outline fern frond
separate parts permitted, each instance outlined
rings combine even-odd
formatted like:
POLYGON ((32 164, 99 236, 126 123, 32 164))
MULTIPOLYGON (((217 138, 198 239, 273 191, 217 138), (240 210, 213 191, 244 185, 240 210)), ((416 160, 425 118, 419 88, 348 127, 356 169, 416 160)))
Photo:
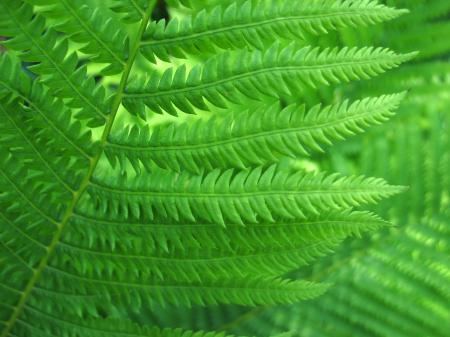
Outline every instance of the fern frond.
MULTIPOLYGON (((222 303, 254 306, 290 303, 319 296, 327 290, 329 284, 279 278, 299 266, 305 266, 335 249, 345 238, 380 228, 388 224, 373 214, 352 209, 388 197, 404 190, 379 179, 300 171, 287 160, 285 166, 274 164, 283 155, 297 156, 321 149, 321 145, 357 132, 390 116, 402 94, 360 100, 350 105, 345 101, 326 107, 304 108, 299 104, 276 108, 306 96, 306 88, 373 77, 409 59, 413 54, 400 55, 383 48, 301 48, 294 43, 283 47, 284 41, 266 49, 272 35, 289 38, 297 33, 280 34, 289 13, 274 2, 262 9, 278 8, 274 25, 237 29, 236 41, 225 46, 232 49, 186 71, 190 64, 160 72, 164 65, 151 65, 143 56, 142 39, 150 24, 155 1, 39 0, 0 0, 0 35, 5 36, 6 53, 0 56, 0 329, 0 337, 49 336, 198 336, 204 333, 153 330, 128 324, 129 312, 167 306, 202 306, 222 303), (131 131, 127 137, 119 131, 124 123, 145 123, 127 114, 127 109, 145 119, 146 110, 195 113, 213 107, 225 108, 221 115, 193 123, 193 115, 177 122, 180 131, 163 126, 131 131), (164 147, 201 145, 198 154, 175 150, 160 158, 133 150, 114 152, 118 144, 148 146, 148 140, 164 147), (248 50, 256 46, 248 44, 251 34, 259 34, 261 50, 248 50), (229 141, 221 151, 216 143, 223 138, 229 141), (138 81, 151 68, 149 82, 138 81), (240 113, 229 108, 233 103, 242 108, 240 113), (264 118, 260 124, 254 123, 259 112, 264 118), (284 136, 280 130, 297 130, 284 136), (265 147, 262 153, 255 150, 262 143, 265 147), (279 105, 263 106, 279 99, 279 105), (261 110, 252 111, 257 100, 261 110)), ((336 2, 317 2, 320 19, 308 18, 285 29, 301 28, 301 36, 326 30, 378 22, 401 13, 368 0, 336 2), (335 14, 337 6, 351 13, 323 18, 325 5, 335 14)), ((217 45, 217 38, 230 38, 231 16, 252 25, 268 19, 268 13, 257 12, 256 2, 238 2, 252 9, 242 17, 230 6, 220 15, 223 34, 217 32, 218 26, 207 34, 200 12, 194 19, 201 32, 217 45)), ((206 45, 202 39, 188 42, 201 50, 206 45)), ((188 36, 196 30, 186 26, 188 36)))
POLYGON ((101 275, 120 275, 124 282, 134 270, 139 270, 140 282, 150 285, 163 281, 179 285, 193 280, 200 283, 215 282, 231 278, 239 278, 241 282, 247 278, 277 276, 309 263, 329 253, 346 237, 386 226, 385 222, 369 213, 344 211, 332 213, 328 216, 311 216, 308 220, 287 222, 276 224, 264 223, 247 226, 230 226, 226 229, 217 229, 217 224, 163 223, 131 224, 122 228, 110 220, 99 220, 77 215, 72 224, 72 229, 66 235, 60 245, 53 265, 55 268, 91 278, 101 275), (87 241, 79 241, 86 231, 89 236, 87 241), (123 239, 118 242, 113 234, 120 234, 123 239), (209 242, 201 242, 202 237, 207 238, 209 242))
POLYGON ((128 161, 139 171, 141 162, 150 169, 152 161, 164 168, 180 171, 189 170, 197 174, 203 169, 211 170, 215 168, 225 169, 230 167, 243 168, 278 161, 281 156, 290 156, 309 155, 310 151, 323 151, 320 144, 331 144, 331 140, 338 140, 362 131, 367 126, 380 123, 390 117, 405 94, 398 94, 374 98, 368 98, 349 104, 347 100, 340 104, 324 107, 316 106, 306 111, 304 106, 291 105, 281 110, 278 104, 244 112, 216 115, 209 119, 200 119, 196 121, 165 125, 155 128, 151 132, 149 127, 135 127, 113 134, 105 151, 113 166, 118 159, 122 169, 126 169, 128 161))
POLYGON ((238 103, 243 96, 257 99, 263 96, 278 97, 285 95, 293 95, 297 92, 302 92, 304 85, 314 87, 319 84, 326 85, 360 79, 367 79, 394 67, 411 58, 414 54, 398 55, 388 50, 380 48, 365 48, 321 49, 308 47, 297 49, 294 44, 281 48, 277 42, 265 52, 255 51, 251 52, 225 53, 210 59, 204 65, 197 65, 186 75, 186 68, 182 66, 176 69, 167 69, 162 76, 155 72, 143 83, 142 79, 137 79, 128 86, 124 100, 124 104, 131 113, 145 117, 145 105, 156 112, 162 112, 162 109, 171 114, 177 115, 176 108, 188 113, 194 113, 194 107, 201 109, 208 109, 204 99, 217 106, 224 107, 227 100, 238 103))
POLYGON ((0 2, 1 13, 0 18, 0 35, 14 37, 2 43, 8 48, 20 52, 21 59, 30 62, 40 62, 29 68, 35 73, 41 75, 41 81, 49 87, 51 93, 67 101, 68 106, 77 109, 77 118, 89 119, 92 126, 104 125, 106 116, 109 112, 110 103, 102 86, 96 85, 94 79, 87 76, 86 65, 78 67, 79 60, 75 52, 68 53, 69 43, 67 38, 59 38, 58 33, 51 28, 46 28, 45 20, 38 14, 33 13, 32 6, 15 1, 0 2))
POLYGON ((125 275, 104 275, 84 273, 80 274, 71 270, 62 270, 49 266, 45 271, 46 286, 37 288, 34 298, 37 304, 48 297, 57 296, 61 308, 67 312, 74 312, 78 306, 87 307, 125 303, 134 303, 138 308, 144 303, 153 306, 157 304, 165 305, 169 304, 188 307, 195 305, 201 305, 223 303, 232 303, 249 306, 264 305, 273 305, 283 303, 292 303, 313 298, 322 294, 328 289, 329 285, 304 281, 294 281, 270 277, 258 278, 247 277, 243 278, 236 277, 215 281, 205 280, 200 282, 195 279, 176 281, 170 279, 157 282, 149 282, 147 273, 143 272, 141 276, 137 273, 125 275))
MULTIPOLYGON (((45 256, 54 233, 60 225, 75 190, 78 189, 86 173, 91 153, 95 147, 90 132, 83 131, 79 123, 71 119, 71 111, 58 99, 53 98, 43 86, 23 73, 17 60, 8 54, 2 54, 0 58, 0 113, 1 119, 0 132, 0 223, 2 230, 0 236, 2 270, 0 277, 3 285, 9 290, 1 296, 13 309, 23 294, 19 289, 25 289, 26 285, 25 281, 32 279, 36 268, 45 256)), ((10 311, 9 307, 1 310, 6 316, 10 311)))
POLYGON ((259 168, 243 171, 225 171, 215 170, 204 175, 176 174, 169 171, 156 170, 151 173, 152 178, 144 172, 138 176, 132 178, 110 170, 97 173, 88 191, 93 202, 104 212, 114 212, 118 216, 130 214, 134 217, 144 216, 153 219, 155 215, 176 220, 181 219, 194 221, 198 219, 223 224, 230 222, 240 224, 244 222, 256 223, 260 219, 272 222, 276 216, 289 219, 305 218, 305 212, 316 214, 321 210, 342 209, 376 201, 400 192, 402 188, 387 185, 382 179, 358 177, 341 177, 335 174, 331 175, 297 172, 292 174, 279 169, 274 165, 266 169, 259 168))
POLYGON ((360 257, 355 258, 352 262, 328 279, 339 285, 319 300, 312 302, 310 306, 290 308, 283 312, 266 312, 272 317, 277 317, 275 325, 296 329, 301 336, 314 325, 314 330, 324 334, 340 326, 336 336, 347 336, 349 332, 364 329, 368 336, 421 336, 425 335, 446 336, 449 326, 446 318, 450 313, 448 302, 450 294, 448 287, 450 266, 446 257, 450 240, 448 223, 448 217, 442 215, 421 225, 408 226, 360 257), (320 319, 315 315, 320 312, 327 318, 320 319), (382 276, 378 271, 382 270, 382 276))
MULTIPOLYGON (((310 268, 304 268, 297 274, 304 279, 309 272, 312 279, 327 279, 336 285, 322 297, 314 301, 295 306, 247 310, 237 307, 220 307, 213 311, 178 312, 172 316, 174 311, 153 312, 168 326, 180 322, 186 327, 196 325, 209 329, 219 328, 228 331, 260 336, 291 330, 295 336, 330 336, 401 337, 448 336, 449 296, 448 229, 450 223, 448 217, 441 217, 438 221, 420 220, 424 215, 433 216, 449 209, 449 134, 448 130, 449 76, 446 48, 449 40, 444 38, 450 4, 442 1, 412 0, 385 1, 385 3, 411 7, 413 14, 383 30, 376 30, 375 40, 406 50, 423 46, 426 63, 420 61, 399 71, 395 71, 368 83, 338 91, 327 91, 325 97, 334 99, 343 93, 358 97, 410 88, 408 98, 401 108, 392 126, 377 128, 367 135, 339 145, 329 163, 327 159, 320 163, 321 168, 327 167, 350 174, 354 172, 386 177, 397 184, 411 185, 408 192, 377 208, 377 212, 387 214, 404 228, 381 232, 377 235, 345 244, 327 260, 329 264, 324 267, 320 261, 310 268)), ((347 32, 337 37, 348 36, 347 42, 358 45, 370 40, 372 31, 360 30, 360 39, 351 38, 354 32, 347 32)))
MULTIPOLYGON (((186 252, 158 253, 149 253, 141 251, 133 255, 132 248, 122 253, 118 249, 113 251, 73 246, 66 242, 61 242, 52 266, 60 271, 67 272, 88 279, 96 279, 103 275, 111 275, 112 277, 105 276, 104 280, 109 280, 113 283, 129 283, 138 282, 149 287, 165 282, 174 286, 181 286, 187 282, 195 282, 206 285, 212 282, 219 284, 225 280, 232 279, 237 283, 241 283, 250 278, 277 276, 292 270, 299 266, 303 266, 331 252, 343 239, 320 239, 297 243, 293 248, 277 248, 265 247, 249 251, 242 250, 238 247, 228 250, 219 249, 207 251, 192 249, 186 252), (138 270, 139 279, 128 276, 138 270)), ((153 297, 150 292, 148 296, 153 297)))
POLYGON ((90 59, 98 63, 103 63, 107 65, 101 72, 104 75, 109 75, 116 74, 124 70, 127 58, 129 40, 127 36, 126 30, 114 16, 108 13, 104 8, 100 9, 92 0, 26 0, 37 7, 34 8, 43 15, 55 21, 52 27, 57 31, 65 33, 76 42, 84 44, 80 51, 90 56, 90 59))
POLYGON ((330 238, 342 239, 351 236, 361 236, 363 232, 375 230, 389 224, 369 212, 332 211, 326 214, 314 215, 308 215, 308 219, 302 220, 280 221, 276 223, 264 222, 245 226, 233 224, 227 224, 226 228, 221 227, 214 223, 202 222, 169 222, 162 219, 151 220, 139 219, 130 219, 125 224, 91 212, 80 213, 74 214, 73 225, 67 235, 68 242, 74 245, 78 242, 84 242, 83 246, 88 248, 97 247, 107 250, 111 250, 117 247, 124 251, 131 251, 134 255, 144 251, 150 254, 157 252, 167 252, 175 250, 188 251, 192 249, 220 249, 233 250, 235 246, 245 250, 253 250, 265 247, 280 248, 294 248, 297 243, 307 240, 326 240, 330 238), (117 238, 128 238, 122 241, 117 238))
POLYGON ((277 40, 284 39, 288 41, 305 38, 305 34, 323 34, 330 30, 346 27, 363 26, 392 19, 404 13, 404 11, 390 8, 373 1, 360 0, 356 1, 320 1, 311 0, 294 3, 275 0, 255 2, 251 0, 233 2, 228 6, 219 5, 213 8, 201 11, 192 16, 169 20, 167 24, 164 20, 149 25, 142 43, 142 52, 149 60, 156 62, 155 55, 162 60, 170 61, 170 56, 185 58, 185 54, 209 53, 218 47, 222 49, 252 47, 261 49, 277 40))
MULTIPOLYGON (((1 240, 0 261, 6 262, 7 268, 2 268, 0 275, 1 280, 2 298, 6 297, 1 306, 1 336, 8 336, 16 332, 18 318, 23 314, 28 305, 32 305, 35 287, 48 263, 50 257, 55 249, 80 195, 84 192, 101 154, 96 138, 91 135, 92 129, 84 126, 78 121, 72 118, 72 111, 59 99, 53 97, 39 79, 33 80, 24 72, 19 62, 11 54, 1 55, 0 64, 0 95, 3 113, 9 115, 10 130, 16 128, 15 132, 8 131, 4 140, 5 146, 1 148, 0 173, 1 220, 2 238, 14 232, 16 238, 1 240), (47 181, 50 172, 55 175, 55 181, 47 181), (11 147, 12 136, 17 139, 17 145, 11 147), (52 152, 51 160, 46 159, 46 151, 52 152), (66 192, 58 183, 65 182, 66 192), (54 173, 61 175, 59 181, 54 173)), ((109 132, 114 119, 114 115, 108 119, 104 132, 109 132)), ((136 48, 127 66, 129 74, 136 52, 136 48)), ((116 99, 111 109, 117 112, 120 102, 116 99)))

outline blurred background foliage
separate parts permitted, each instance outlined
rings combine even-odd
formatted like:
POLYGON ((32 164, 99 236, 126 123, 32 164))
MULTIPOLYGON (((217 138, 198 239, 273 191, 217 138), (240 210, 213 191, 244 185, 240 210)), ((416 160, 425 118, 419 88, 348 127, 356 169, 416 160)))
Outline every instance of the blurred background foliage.
MULTIPOLYGON (((411 10, 409 14, 386 24, 359 30, 352 29, 340 30, 320 40, 311 37, 307 43, 315 45, 382 45, 401 52, 421 51, 419 56, 413 61, 378 78, 349 85, 313 90, 304 94, 303 100, 308 105, 332 103, 344 95, 351 99, 409 90, 409 94, 395 116, 390 121, 328 149, 321 155, 298 161, 297 165, 305 169, 335 171, 345 174, 360 174, 385 178, 390 184, 410 186, 407 192, 376 206, 372 209, 396 225, 369 237, 349 240, 338 249, 337 253, 295 273, 294 277, 330 282, 335 285, 327 294, 315 300, 303 302, 295 305, 252 309, 235 306, 222 306, 181 310, 177 308, 158 308, 137 314, 134 319, 142 323, 192 329, 216 330, 243 335, 265 336, 288 331, 294 336, 308 337, 371 336, 437 337, 450 335, 450 125, 450 0, 386 0, 387 5, 411 10)), ((155 14, 156 19, 181 16, 227 0, 171 0, 166 3, 161 1, 155 14)), ((150 123, 166 123, 171 117, 156 115, 150 119, 150 123)), ((162 70, 167 66, 162 62, 156 65, 162 70)), ((130 123, 144 123, 136 119, 126 121, 130 123)), ((147 63, 142 62, 142 72, 147 63)))

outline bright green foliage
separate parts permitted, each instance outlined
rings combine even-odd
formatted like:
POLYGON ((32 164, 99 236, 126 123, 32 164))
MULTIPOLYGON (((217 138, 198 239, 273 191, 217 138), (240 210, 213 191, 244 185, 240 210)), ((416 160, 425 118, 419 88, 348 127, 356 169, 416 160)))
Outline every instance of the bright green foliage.
POLYGON ((118 160, 122 168, 126 168, 127 158, 137 170, 141 159, 144 164, 154 161, 161 167, 181 172, 181 167, 198 174, 203 169, 209 170, 229 167, 244 168, 254 165, 260 165, 270 162, 276 162, 282 156, 307 156, 313 151, 323 151, 321 144, 331 144, 331 140, 338 140, 361 131, 365 127, 382 122, 391 116, 404 95, 397 94, 375 98, 369 98, 349 104, 348 101, 322 108, 319 104, 306 111, 306 106, 294 104, 281 109, 278 103, 249 110, 229 113, 225 115, 215 115, 208 119, 158 126, 151 131, 149 126, 140 127, 136 126, 111 136, 111 141, 105 150, 111 161, 118 160))
POLYGON ((346 209, 366 203, 374 202, 399 192, 402 188, 388 185, 381 179, 358 177, 341 177, 337 175, 329 175, 299 172, 289 173, 273 165, 264 170, 260 167, 250 170, 237 171, 229 170, 223 172, 215 170, 207 174, 196 176, 156 170, 149 173, 143 172, 134 178, 110 170, 100 171, 93 175, 92 182, 87 191, 90 201, 86 200, 87 205, 94 204, 96 209, 107 211, 109 216, 118 216, 155 219, 155 213, 171 220, 207 221, 223 225, 230 223, 240 224, 255 223, 262 221, 275 222, 277 218, 292 219, 307 218, 306 213, 315 214, 331 209, 346 209))
POLYGON ((353 26, 362 26, 380 22, 396 17, 405 12, 371 2, 358 0, 350 2, 333 1, 317 1, 313 0, 294 2, 288 2, 275 0, 259 2, 250 0, 244 1, 240 0, 216 6, 210 9, 204 10, 180 20, 176 19, 167 22, 163 20, 150 25, 144 35, 142 51, 147 58, 154 60, 153 54, 164 60, 169 60, 169 56, 184 57, 184 53, 193 54, 214 52, 215 48, 225 49, 251 47, 264 50, 274 38, 288 40, 298 39, 305 40, 306 34, 319 35, 338 28, 353 26))
POLYGON ((329 276, 329 281, 337 285, 318 300, 310 302, 305 306, 288 307, 281 309, 267 310, 244 324, 239 330, 249 334, 265 334, 289 330, 294 331, 293 336, 347 336, 352 333, 364 336, 447 336, 450 326, 448 322, 450 293, 448 285, 450 281, 449 273, 450 267, 448 260, 450 242, 449 221, 448 216, 441 216, 421 224, 407 226, 384 240, 380 240, 361 256, 356 256, 329 276))
POLYGON ((52 28, 46 30, 45 21, 41 16, 33 16, 32 6, 21 6, 19 2, 4 3, 0 1, 1 25, 3 34, 14 37, 3 44, 9 48, 20 50, 23 60, 40 63, 32 66, 33 72, 40 75, 44 84, 51 94, 57 95, 61 98, 68 98, 67 104, 70 108, 81 109, 77 113, 77 118, 89 119, 93 121, 93 126, 104 124, 106 117, 109 113, 111 104, 106 96, 104 87, 95 85, 94 79, 86 75, 86 65, 78 65, 79 61, 75 51, 68 52, 69 38, 57 38, 58 33, 52 28))
MULTIPOLYGON (((82 0, 27 0, 30 4, 38 5, 37 12, 48 18, 57 21, 50 26, 57 31, 65 33, 69 38, 75 42, 83 44, 79 51, 90 56, 91 62, 104 63, 108 65, 102 72, 103 75, 110 75, 123 71, 129 58, 127 47, 129 42, 125 27, 116 19, 101 7, 95 8, 90 7, 90 1, 82 0)), ((39 26, 38 22, 42 20, 36 19, 36 26, 39 26)), ((20 2, 16 2, 15 6, 20 6, 20 2)), ((11 6, 8 2, 7 6, 11 6)))
POLYGON ((312 157, 323 167, 346 174, 365 174, 385 177, 388 181, 410 186, 409 190, 386 203, 382 203, 371 209, 395 222, 400 228, 386 230, 362 240, 348 241, 337 248, 335 254, 299 271, 295 277, 311 280, 327 280, 334 285, 325 295, 307 303, 271 308, 244 309, 240 307, 223 306, 210 313, 198 308, 193 313, 170 311, 156 316, 152 321, 164 326, 180 326, 201 329, 219 329, 240 334, 264 336, 273 333, 290 330, 293 336, 337 336, 398 337, 448 336, 450 311, 449 217, 450 195, 450 115, 448 109, 450 102, 450 75, 448 33, 449 2, 416 0, 387 1, 387 3, 408 7, 412 13, 375 30, 354 32, 347 30, 339 34, 339 38, 357 45, 371 40, 405 52, 420 48, 419 60, 360 85, 345 89, 345 94, 354 97, 379 95, 389 90, 396 91, 409 88, 407 97, 390 123, 372 129, 361 137, 355 137, 330 149, 325 157, 312 157))
POLYGON ((162 74, 154 72, 145 79, 140 78, 129 86, 124 97, 124 104, 127 109, 144 117, 146 106, 156 112, 162 112, 161 108, 171 114, 177 115, 175 107, 186 113, 194 113, 194 108, 208 109, 204 99, 218 107, 226 107, 226 99, 239 104, 243 97, 262 99, 266 96, 278 98, 302 92, 304 86, 314 87, 321 84, 326 85, 354 80, 367 79, 394 67, 411 58, 413 54, 397 55, 391 51, 379 48, 375 49, 370 47, 360 48, 324 49, 305 47, 300 49, 293 43, 281 49, 277 42, 264 52, 254 51, 225 52, 209 59, 206 63, 196 65, 186 77, 186 67, 170 68, 162 74))
POLYGON ((353 47, 332 43, 320 47, 315 40, 340 27, 361 27, 395 18, 404 12, 369 1, 307 1, 291 8, 289 1, 240 1, 198 12, 198 4, 163 29, 164 23, 150 21, 156 2, 135 0, 0 0, 0 31, 6 51, 0 55, 0 300, 0 336, 143 336, 218 337, 226 334, 161 330, 141 324, 143 313, 150 309, 228 304, 263 306, 292 303, 321 296, 330 284, 286 277, 286 273, 309 264, 336 249, 346 238, 385 227, 388 223, 372 213, 354 209, 404 191, 404 187, 388 185, 383 179, 309 171, 295 163, 337 141, 390 118, 404 96, 403 89, 349 100, 337 98, 324 106, 309 103, 305 96, 354 81, 370 79, 411 59, 414 53, 401 54, 377 46, 353 47))

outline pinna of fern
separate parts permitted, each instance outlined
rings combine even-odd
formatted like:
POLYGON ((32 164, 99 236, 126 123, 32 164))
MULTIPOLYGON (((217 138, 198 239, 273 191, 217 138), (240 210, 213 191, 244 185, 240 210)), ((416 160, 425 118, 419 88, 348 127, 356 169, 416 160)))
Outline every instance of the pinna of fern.
MULTIPOLYGON (((137 58, 149 57, 147 39, 154 24, 150 22, 154 2, 107 1, 108 9, 91 0, 62 1, 50 0, 0 0, 0 30, 7 52, 0 57, 0 226, 0 260, 3 267, 0 272, 0 336, 105 335, 121 334, 176 336, 182 332, 150 330, 125 323, 111 323, 115 317, 129 318, 126 312, 157 305, 187 306, 226 303, 255 306, 288 303, 315 297, 326 291, 328 284, 286 279, 285 273, 331 252, 344 238, 387 225, 374 214, 353 209, 403 191, 380 179, 309 173, 277 165, 283 155, 300 156, 320 149, 320 145, 347 136, 389 117, 398 105, 402 94, 388 95, 320 108, 277 104, 264 106, 265 102, 298 97, 307 88, 371 78, 412 58, 412 54, 401 55, 383 48, 319 48, 306 45, 305 34, 319 34, 339 27, 371 24, 394 18, 401 12, 367 1, 324 3, 311 16, 307 5, 295 9, 295 26, 306 33, 294 36, 299 40, 290 44, 276 41, 287 37, 276 24, 257 32, 264 43, 257 48, 243 45, 263 16, 239 14, 234 5, 213 10, 223 18, 223 32, 237 43, 226 44, 228 51, 213 50, 211 55, 186 47, 191 52, 207 57, 188 71, 185 65, 170 67, 162 73, 149 71, 145 82, 133 66, 137 58), (202 115, 202 110, 215 110, 214 105, 225 110, 220 116, 197 122, 187 116, 183 124, 137 129, 133 126, 124 132, 118 115, 137 115, 145 119, 153 113, 202 115), (259 112, 267 117, 260 125, 251 122, 256 116, 246 98, 261 102, 259 112), (93 76, 106 77, 119 74, 119 83, 111 87, 94 80, 93 76), (244 25, 233 35, 227 35, 232 17, 244 25), (179 151, 153 151, 157 147, 184 147, 179 151), (228 111, 231 103, 244 105, 243 111, 228 111), (34 64, 24 71, 24 61, 34 64), (118 326, 113 333, 108 324, 118 326)), ((211 27, 199 25, 210 39, 224 39, 211 27)), ((193 26, 185 25, 171 35, 182 37, 191 34, 193 26)), ((275 12, 282 22, 288 11, 286 6, 275 12)), ((180 57, 169 47, 164 51, 172 57, 180 57)), ((190 21, 201 23, 201 13, 190 21)), ((203 34, 194 45, 204 45, 203 34)), ((251 3, 255 15, 259 7, 251 3)))
POLYGON ((190 16, 179 19, 175 18, 167 22, 163 20, 150 24, 143 36, 142 47, 143 54, 151 61, 155 61, 155 56, 163 60, 169 60, 171 56, 185 58, 187 54, 203 54, 214 53, 216 49, 236 49, 247 48, 266 49, 273 41, 275 35, 278 40, 290 41, 295 40, 306 40, 307 36, 316 36, 338 28, 361 26, 377 23, 400 16, 404 11, 391 8, 374 2, 362 1, 319 1, 289 2, 275 0, 258 2, 252 0, 240 1, 217 4, 213 1, 207 4, 200 4, 202 9, 190 16))
MULTIPOLYGON (((359 86, 351 93, 358 98, 362 94, 376 95, 391 90, 408 87, 409 92, 394 121, 359 138, 355 138, 333 149, 330 166, 336 170, 387 177, 389 181, 411 186, 408 191, 389 202, 373 208, 378 213, 388 216, 402 227, 398 230, 383 231, 379 236, 350 242, 340 246, 330 258, 314 265, 309 274, 302 271, 301 277, 311 280, 325 278, 336 285, 323 296, 309 303, 264 310, 264 309, 247 311, 236 307, 220 307, 213 325, 200 318, 196 320, 195 328, 221 329, 247 335, 264 335, 281 331, 291 330, 294 336, 347 336, 351 335, 374 336, 446 336, 449 330, 448 318, 450 314, 448 278, 450 267, 448 260, 449 219, 448 214, 449 168, 449 117, 447 110, 449 99, 449 69, 447 60, 448 46, 445 53, 433 47, 428 35, 422 34, 416 45, 430 45, 419 61, 375 78, 368 86, 359 86)), ((384 42, 411 51, 408 30, 419 31, 423 22, 433 26, 436 34, 445 35, 445 30, 438 29, 448 17, 449 4, 441 1, 404 1, 412 12, 411 17, 393 23, 382 36, 384 42), (399 33, 391 33, 393 25, 399 33), (404 42, 399 36, 405 36, 404 42)), ((186 312, 177 317, 186 328, 195 325, 188 322, 189 316, 186 312)), ((206 316, 199 308, 196 312, 197 317, 206 316)), ((367 34, 362 34, 360 42, 367 40, 367 34)), ((352 33, 347 31, 347 37, 352 40, 352 33)), ((164 322, 165 326, 172 326, 171 322, 164 322)))
MULTIPOLYGON (((450 312, 448 304, 450 293, 448 288, 450 267, 448 262, 449 224, 448 214, 440 214, 419 224, 407 225, 391 235, 377 240, 365 251, 349 257, 348 263, 332 273, 326 269, 334 269, 332 265, 327 268, 318 268, 316 273, 326 273, 329 281, 336 285, 323 296, 312 301, 306 306, 287 306, 263 310, 253 315, 247 314, 247 320, 238 320, 226 330, 248 335, 273 334, 282 331, 292 331, 294 336, 325 336, 332 333, 337 336, 345 336, 356 333, 366 336, 447 336, 449 326, 447 318, 450 312)), ((316 277, 313 272, 309 278, 316 277)))
POLYGON ((142 127, 134 126, 120 131, 110 137, 110 142, 105 149, 105 153, 113 164, 119 162, 121 167, 127 168, 127 159, 138 171, 141 161, 144 166, 153 161, 161 167, 180 172, 182 168, 199 174, 202 168, 209 170, 217 168, 243 168, 278 161, 281 156, 307 156, 314 151, 323 151, 321 144, 331 145, 332 140, 342 139, 349 135, 363 131, 366 126, 383 122, 391 116, 402 98, 404 94, 375 97, 353 102, 350 106, 348 101, 322 108, 318 104, 307 111, 304 105, 293 104, 281 109, 279 103, 237 112, 232 111, 225 115, 215 115, 210 118, 200 119, 192 122, 172 123, 151 128, 147 125, 142 127))

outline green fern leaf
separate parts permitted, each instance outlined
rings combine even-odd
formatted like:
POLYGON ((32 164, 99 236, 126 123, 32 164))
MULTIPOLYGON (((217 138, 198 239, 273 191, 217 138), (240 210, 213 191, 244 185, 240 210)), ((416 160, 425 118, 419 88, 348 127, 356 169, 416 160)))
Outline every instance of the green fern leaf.
POLYGON ((216 170, 204 175, 177 174, 170 171, 155 170, 149 174, 143 172, 135 177, 120 174, 120 172, 98 170, 87 192, 96 207, 104 212, 117 212, 117 215, 153 218, 155 213, 174 220, 181 219, 195 221, 199 219, 221 224, 228 222, 243 224, 244 222, 257 223, 261 220, 273 222, 278 217, 290 219, 305 218, 305 212, 314 214, 331 209, 343 209, 377 201, 383 198, 391 196, 402 191, 402 187, 389 186, 381 179, 358 177, 342 177, 337 174, 330 175, 298 172, 292 174, 279 169, 275 165, 265 169, 260 167, 250 170, 238 171, 228 170, 223 172, 216 170))
POLYGON ((108 157, 113 165, 118 161, 122 169, 126 169, 128 161, 139 171, 141 161, 150 171, 152 161, 164 168, 169 168, 179 172, 185 170, 200 173, 202 169, 211 170, 217 168, 225 169, 231 167, 242 168, 278 161, 281 155, 293 157, 307 155, 312 151, 323 151, 320 144, 331 144, 332 140, 340 139, 361 131, 367 126, 385 121, 398 106, 404 94, 398 94, 376 98, 367 98, 350 104, 346 102, 323 108, 316 106, 306 111, 305 107, 293 104, 280 110, 279 104, 250 110, 245 112, 240 111, 225 115, 216 115, 209 119, 203 119, 176 124, 172 123, 155 128, 151 131, 148 126, 128 128, 110 137, 109 143, 105 150, 108 157))
MULTIPOLYGON (((298 157, 388 118, 398 104, 402 94, 363 99, 350 105, 345 101, 323 108, 316 106, 306 109, 300 100, 306 89, 373 77, 410 59, 413 54, 398 54, 383 48, 321 48, 279 43, 265 46, 281 26, 261 30, 261 50, 250 50, 246 42, 251 30, 241 30, 227 52, 214 55, 188 69, 188 63, 162 70, 144 58, 143 36, 154 28, 150 20, 155 2, 76 0, 0 0, 0 31, 6 51, 0 58, 0 336, 197 336, 218 336, 214 333, 194 333, 137 326, 129 322, 129 310, 140 311, 147 307, 234 304, 253 306, 292 303, 322 295, 329 284, 284 278, 285 273, 310 263, 334 250, 346 238, 387 225, 377 215, 353 209, 403 191, 381 179, 303 171, 290 164, 277 165, 283 155, 298 157), (143 122, 133 115, 155 118, 147 111, 196 114, 203 118, 201 110, 219 110, 212 107, 222 107, 217 116, 195 122, 193 116, 181 118, 170 126, 132 127, 143 122), (184 146, 187 150, 173 150, 159 156, 151 150, 140 151, 136 144, 146 149, 148 140, 162 147, 184 146), (285 98, 299 103, 280 108, 285 98), (260 125, 253 122, 258 113, 265 117, 260 125), (198 153, 189 151, 191 145, 200 144, 198 153), (145 73, 151 73, 147 82, 140 81, 145 73), (263 143, 264 152, 255 151, 263 143), (224 137, 229 143, 218 144, 224 137)), ((345 1, 335 4, 352 12, 346 17, 299 23, 302 34, 381 21, 401 13, 365 0, 350 7, 345 1)), ((229 15, 245 20, 227 7, 219 24, 229 31, 229 15)), ((216 41, 215 30, 200 24, 201 31, 216 41)), ((274 14, 282 21, 289 15, 286 5, 274 14)), ((323 3, 318 12, 334 11, 333 4, 323 3)), ((198 14, 193 21, 200 22, 203 14, 198 14)), ((256 1, 250 6, 257 13, 256 1)), ((170 47, 164 52, 175 53, 170 47)), ((265 15, 253 19, 264 20, 265 15)))
POLYGON ((392 9, 374 2, 362 0, 349 2, 345 1, 321 1, 309 0, 296 3, 282 2, 275 0, 255 2, 251 0, 233 2, 228 6, 217 6, 211 9, 201 11, 190 17, 186 17, 181 20, 173 19, 167 23, 163 20, 149 26, 144 35, 144 39, 142 43, 142 52, 149 60, 155 61, 154 55, 163 60, 170 61, 169 55, 183 58, 185 53, 196 54, 214 51, 214 47, 225 49, 234 48, 255 47, 260 49, 266 47, 276 40, 283 39, 290 41, 294 39, 304 39, 306 34, 316 35, 325 33, 330 30, 351 26, 362 26, 389 20, 401 15, 404 11, 392 9))
POLYGON ((415 54, 399 55, 385 49, 363 48, 323 49, 306 47, 299 50, 294 43, 282 48, 276 43, 265 52, 255 51, 251 52, 225 53, 210 59, 203 65, 196 65, 186 77, 186 70, 184 66, 174 69, 166 70, 162 76, 155 71, 144 82, 142 78, 130 84, 124 98, 124 105, 131 112, 145 118, 145 105, 156 112, 165 111, 176 116, 177 108, 186 113, 194 113, 194 108, 208 109, 204 99, 219 107, 226 107, 226 100, 238 103, 246 96, 253 99, 265 97, 279 97, 283 95, 293 95, 297 92, 302 92, 305 85, 312 87, 369 78, 395 67, 411 58, 415 54))

